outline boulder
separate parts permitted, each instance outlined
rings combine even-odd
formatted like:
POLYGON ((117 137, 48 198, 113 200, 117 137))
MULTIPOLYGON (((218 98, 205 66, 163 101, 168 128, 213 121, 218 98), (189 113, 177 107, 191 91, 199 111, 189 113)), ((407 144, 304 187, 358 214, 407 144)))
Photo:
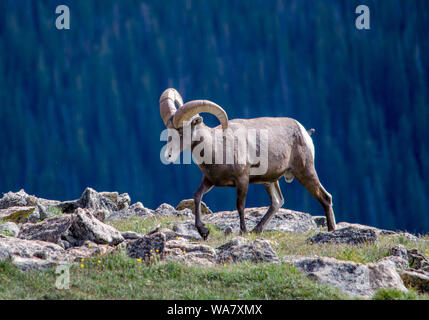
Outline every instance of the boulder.
POLYGON ((417 249, 412 249, 407 251, 408 260, 410 268, 417 270, 429 268, 429 262, 423 255, 419 253, 417 249))
POLYGON ((145 236, 136 240, 129 241, 126 246, 127 254, 132 258, 140 258, 146 261, 150 261, 152 258, 163 254, 166 241, 166 236, 162 233, 158 232, 153 234, 145 236))
POLYGON ((116 245, 124 241, 124 239, 119 231, 109 225, 105 224, 97 219, 91 214, 89 210, 83 209, 78 208, 72 224, 70 228, 70 233, 74 238, 82 241, 89 240, 99 244, 107 244, 116 245))
POLYGON ((67 260, 67 255, 65 251, 62 247, 58 245, 53 243, 36 240, 28 240, 4 236, 0 236, 0 261, 8 260, 9 258, 13 263, 14 256, 25 258, 35 258, 59 263, 59 262, 67 260))
POLYGON ((30 271, 32 270, 45 271, 61 263, 58 262, 50 261, 49 260, 45 260, 38 258, 29 258, 17 256, 12 256, 11 260, 12 264, 16 266, 22 271, 30 271))
MULTIPOLYGON (((181 211, 185 209, 190 209, 193 213, 195 209, 195 204, 193 199, 185 199, 187 200, 183 200, 176 206, 176 210, 179 211, 181 211)), ((204 215, 211 214, 213 213, 206 204, 202 201, 201 202, 201 213, 204 215)))
POLYGON ((91 241, 85 241, 82 246, 75 247, 69 248, 71 249, 66 250, 66 253, 69 258, 69 261, 74 262, 81 262, 81 259, 97 255, 103 255, 111 252, 115 249, 112 247, 95 243, 91 241))
POLYGON ((339 243, 355 245, 365 243, 373 243, 377 240, 378 236, 376 231, 371 228, 366 228, 353 226, 349 226, 351 227, 339 228, 332 232, 322 232, 305 240, 309 243, 339 243))
POLYGON ((220 246, 216 249, 217 253, 217 260, 219 263, 234 262, 242 261, 261 262, 279 262, 279 259, 276 253, 273 249, 271 245, 277 243, 267 240, 261 239, 257 239, 253 241, 247 239, 242 237, 237 237, 224 244, 220 246))
POLYGON ((126 232, 121 232, 122 237, 126 240, 133 240, 138 239, 144 237, 144 235, 142 234, 131 231, 124 231, 126 232))
POLYGON ((118 192, 100 192, 99 194, 104 197, 110 199, 116 206, 117 210, 122 210, 128 208, 131 202, 131 200, 130 196, 126 193, 118 194, 118 192))
POLYGON ((6 209, 12 207, 26 207, 31 206, 31 207, 35 206, 42 205, 46 207, 58 205, 60 201, 49 200, 35 197, 34 195, 29 195, 22 189, 18 192, 9 192, 3 195, 3 196, 0 200, 0 209, 6 209))
POLYGON ((411 287, 417 289, 420 293, 425 293, 429 292, 429 274, 425 274, 424 272, 420 272, 414 271, 408 270, 410 271, 403 271, 400 275, 404 283, 407 287, 411 287))
POLYGON ((312 256, 302 257, 304 256, 287 256, 283 258, 284 262, 292 265, 299 270, 305 273, 311 279, 324 284, 333 286, 338 288, 348 295, 355 297, 371 297, 379 288, 393 288, 405 292, 407 291, 392 261, 380 261, 376 263, 364 264, 347 261, 341 261, 333 258, 312 256))
POLYGON ((23 271, 34 270, 39 270, 43 271, 56 265, 60 264, 71 263, 75 261, 79 261, 83 258, 95 255, 101 255, 112 251, 113 248, 102 245, 98 245, 95 243, 85 242, 83 246, 72 248, 67 250, 56 244, 38 240, 29 240, 4 236, 0 236, 0 261, 8 260, 23 271))
MULTIPOLYGON (((312 216, 306 213, 299 212, 281 208, 271 219, 265 226, 264 231, 273 231, 285 233, 292 232, 306 233, 317 228, 312 216)), ((217 227, 224 231, 231 230, 235 233, 239 233, 240 227, 238 211, 227 211, 217 212, 210 215, 204 216, 203 220, 208 223, 214 224, 217 227)), ((258 208, 249 208, 245 209, 245 219, 248 230, 251 230, 261 219, 265 214, 269 207, 260 207, 258 208)))
POLYGON ((158 216, 171 216, 178 217, 193 218, 194 216, 191 209, 186 209, 178 211, 173 207, 167 203, 163 203, 155 210, 154 214, 158 216))
POLYGON ((118 211, 127 208, 130 202, 130 198, 128 194, 122 194, 120 195, 116 192, 98 192, 93 189, 88 187, 84 191, 79 199, 69 201, 65 201, 58 204, 62 211, 66 213, 73 213, 77 208, 81 208, 90 209, 94 211, 101 210, 106 210, 107 212, 118 211))
POLYGON ((385 236, 389 236, 402 237, 409 241, 416 241, 419 239, 414 235, 410 234, 406 232, 400 231, 395 231, 383 229, 379 229, 375 227, 364 225, 353 223, 341 222, 336 225, 337 229, 345 228, 349 227, 353 227, 365 229, 369 229, 374 230, 377 234, 378 236, 382 235, 385 236))
POLYGON ((13 222, 8 222, 0 224, 0 234, 2 234, 8 236, 16 237, 18 234, 20 230, 17 224, 13 222))
POLYGON ((192 240, 202 240, 202 238, 198 232, 198 230, 196 229, 194 221, 186 221, 177 223, 173 226, 173 230, 176 234, 177 236, 192 240))
POLYGON ((400 257, 406 260, 408 260, 408 252, 406 248, 401 244, 399 244, 395 246, 390 248, 389 251, 390 256, 395 256, 400 257))
POLYGON ((34 223, 29 223, 23 224, 19 233, 18 237, 22 239, 48 241, 46 242, 58 243, 64 233, 69 229, 72 224, 74 216, 70 215, 64 215, 46 219, 42 222, 33 224, 34 223))
POLYGON ((385 257, 379 260, 380 262, 383 261, 388 261, 392 262, 395 266, 396 270, 399 272, 405 270, 409 268, 408 260, 405 259, 399 256, 387 256, 389 257, 385 257))
POLYGON ((134 217, 148 218, 153 216, 154 212, 153 210, 146 208, 145 208, 141 202, 138 202, 124 209, 117 211, 110 212, 106 217, 106 220, 117 220, 128 219, 134 217))
POLYGON ((27 221, 29 216, 35 211, 36 207, 33 206, 29 207, 26 206, 22 207, 18 207, 14 206, 16 207, 9 207, 6 209, 1 209, 0 212, 0 221, 8 222, 6 221, 17 223, 23 223, 27 221))
POLYGON ((382 229, 379 229, 375 227, 371 226, 364 225, 356 223, 340 222, 341 223, 337 223, 336 226, 337 229, 341 229, 351 227, 363 229, 368 229, 373 230, 379 235, 394 235, 395 233, 394 231, 382 229))
POLYGON ((166 242, 165 247, 164 253, 164 257, 166 261, 175 261, 187 265, 191 265, 210 266, 216 264, 216 251, 210 246, 198 243, 192 243, 185 239, 179 237, 178 239, 174 239, 166 242))

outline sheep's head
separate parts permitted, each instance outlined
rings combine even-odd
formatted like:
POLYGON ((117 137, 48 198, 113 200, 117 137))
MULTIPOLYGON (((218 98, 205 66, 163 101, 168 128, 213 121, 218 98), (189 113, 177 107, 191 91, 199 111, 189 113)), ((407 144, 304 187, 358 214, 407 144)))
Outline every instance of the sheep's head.
MULTIPOLYGON (((184 104, 181 96, 175 89, 169 88, 164 91, 161 96, 159 101, 160 105, 160 114, 167 129, 175 129, 180 137, 180 147, 177 148, 181 152, 185 149, 191 146, 186 144, 191 141, 183 141, 183 132, 187 129, 186 126, 191 126, 191 133, 201 125, 203 124, 203 120, 199 113, 210 113, 217 117, 221 124, 223 129, 227 129, 228 125, 228 117, 225 111, 220 106, 213 102, 206 100, 198 100, 190 101, 184 104)), ((170 157, 172 157, 172 151, 173 147, 170 143, 166 150, 165 157, 171 161, 176 161, 170 157)))

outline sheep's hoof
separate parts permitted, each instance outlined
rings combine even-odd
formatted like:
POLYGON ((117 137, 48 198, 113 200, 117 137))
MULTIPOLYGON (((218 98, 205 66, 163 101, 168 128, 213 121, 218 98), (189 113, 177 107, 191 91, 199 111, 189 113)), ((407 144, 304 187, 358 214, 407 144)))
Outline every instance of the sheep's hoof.
POLYGON ((203 239, 203 240, 207 240, 208 237, 210 232, 208 228, 206 227, 199 227, 201 228, 197 228, 197 229, 199 233, 203 239))
POLYGON ((257 234, 261 234, 262 232, 262 228, 255 227, 251 232, 252 233, 257 234))

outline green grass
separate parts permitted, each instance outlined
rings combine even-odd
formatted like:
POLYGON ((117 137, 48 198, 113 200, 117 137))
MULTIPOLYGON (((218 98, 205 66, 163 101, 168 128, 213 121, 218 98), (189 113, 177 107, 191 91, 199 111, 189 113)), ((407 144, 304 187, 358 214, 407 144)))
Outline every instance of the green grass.
POLYGON ((429 295, 420 295, 418 292, 411 288, 408 292, 403 292, 396 289, 380 289, 376 292, 372 298, 374 300, 429 300, 429 295))
POLYGON ((150 266, 129 257, 122 251, 115 254, 85 259, 83 268, 79 265, 73 265, 70 270, 70 290, 60 290, 55 287, 56 276, 53 269, 42 273, 37 271, 22 273, 8 262, 0 262, 0 299, 343 299, 348 298, 338 290, 309 280, 306 276, 289 265, 283 264, 261 264, 241 263, 224 266, 206 267, 189 267, 175 263, 160 263, 150 266))
MULTIPOLYGON (((351 299, 335 288, 319 284, 309 279, 306 275, 287 264, 257 264, 246 262, 209 267, 187 266, 171 262, 167 263, 159 262, 152 266, 147 265, 134 259, 129 258, 122 249, 118 249, 114 253, 99 257, 87 258, 83 263, 83 269, 78 263, 70 268, 70 290, 60 290, 55 287, 57 276, 54 269, 43 272, 21 272, 9 262, 0 262, 0 299, 351 299)), ((266 232, 261 235, 244 235, 249 239, 263 238, 272 240, 274 249, 280 257, 287 255, 313 255, 333 257, 337 259, 365 263, 374 262, 388 255, 389 248, 400 243, 409 249, 414 248, 425 254, 429 254, 429 238, 425 237, 417 242, 409 241, 402 237, 381 236, 376 244, 364 244, 356 246, 337 244, 307 244, 306 239, 319 231, 314 231, 306 234, 266 232)), ((144 219, 138 217, 125 220, 107 222, 121 231, 131 231, 146 233, 158 225, 171 228, 174 223, 185 219, 178 217, 156 217, 144 219)), ((429 295, 419 295, 415 290, 405 293, 395 290, 382 289, 375 294, 373 299, 429 299, 429 295)), ((209 239, 204 243, 216 248, 237 235, 226 235, 213 225, 208 225, 211 231, 209 239)))
MULTIPOLYGON (((320 230, 307 233, 291 233, 265 232, 261 235, 252 234, 243 236, 251 240, 262 238, 275 242, 273 246, 279 256, 292 255, 314 255, 332 257, 340 260, 351 261, 362 263, 376 262, 380 259, 389 255, 389 249, 398 244, 402 244, 408 249, 415 248, 429 257, 429 240, 429 236, 422 237, 417 242, 408 240, 402 236, 380 236, 377 242, 373 244, 361 244, 352 246, 345 244, 308 244, 306 240, 321 231, 320 230)), ((133 231, 142 233, 146 233, 159 224, 163 227, 169 227, 175 222, 185 220, 182 218, 160 217, 145 219, 136 217, 132 219, 108 222, 120 231, 133 231)), ((215 248, 238 235, 229 235, 225 236, 224 232, 213 225, 208 225, 210 232, 209 239, 204 243, 215 248)))

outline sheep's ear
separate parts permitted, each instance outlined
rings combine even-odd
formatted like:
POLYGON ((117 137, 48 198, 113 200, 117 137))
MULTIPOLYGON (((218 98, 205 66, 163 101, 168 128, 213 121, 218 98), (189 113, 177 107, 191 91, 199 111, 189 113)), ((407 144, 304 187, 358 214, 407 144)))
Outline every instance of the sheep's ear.
POLYGON ((192 125, 194 126, 199 124, 202 123, 202 119, 203 120, 201 116, 197 116, 196 118, 192 120, 192 125))

